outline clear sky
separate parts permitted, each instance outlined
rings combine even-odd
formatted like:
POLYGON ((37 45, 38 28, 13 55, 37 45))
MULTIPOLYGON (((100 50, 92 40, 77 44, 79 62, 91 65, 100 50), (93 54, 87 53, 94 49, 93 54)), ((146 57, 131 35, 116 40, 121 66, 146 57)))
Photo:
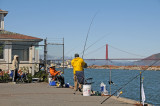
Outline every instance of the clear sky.
POLYGON ((97 13, 96 17, 95 17, 89 33, 87 44, 86 48, 98 40, 98 42, 87 50, 85 52, 84 58, 105 58, 105 44, 109 44, 109 58, 142 58, 138 56, 125 53, 112 48, 112 46, 117 48, 131 53, 140 55, 145 57, 149 56, 153 54, 160 53, 160 0, 0 0, 0 9, 5 10, 10 12, 8 14, 5 18, 5 30, 6 30, 32 36, 43 38, 44 40, 47 36, 48 42, 55 42, 55 38, 64 38, 65 42, 65 55, 70 57, 74 55, 74 53, 82 53, 88 29, 91 22, 93 16, 97 13))

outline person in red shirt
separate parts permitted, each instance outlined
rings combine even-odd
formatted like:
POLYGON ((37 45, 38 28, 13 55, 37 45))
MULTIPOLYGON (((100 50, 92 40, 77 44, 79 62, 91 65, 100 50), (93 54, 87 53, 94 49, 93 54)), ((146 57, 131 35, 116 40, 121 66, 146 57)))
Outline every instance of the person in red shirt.
POLYGON ((52 77, 52 78, 54 81, 57 80, 61 83, 61 87, 63 87, 64 83, 64 77, 60 74, 62 74, 61 71, 57 71, 56 72, 55 65, 51 64, 50 69, 50 73, 52 77))
POLYGON ((50 69, 50 73, 52 77, 53 80, 56 80, 56 76, 61 74, 59 73, 62 71, 56 71, 55 66, 56 65, 51 64, 50 69))

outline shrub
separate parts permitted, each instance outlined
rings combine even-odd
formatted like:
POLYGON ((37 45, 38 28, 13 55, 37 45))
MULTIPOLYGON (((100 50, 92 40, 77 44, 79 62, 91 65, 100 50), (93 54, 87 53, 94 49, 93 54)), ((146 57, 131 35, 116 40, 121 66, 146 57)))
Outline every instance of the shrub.
POLYGON ((30 74, 27 74, 28 82, 31 83, 32 81, 32 74, 28 73, 30 74))
POLYGON ((34 74, 36 75, 32 76, 35 78, 40 78, 40 81, 44 81, 47 82, 48 80, 48 74, 44 71, 40 71, 34 74))
POLYGON ((4 73, 3 77, 3 81, 6 82, 10 81, 9 80, 9 75, 6 73, 4 73))

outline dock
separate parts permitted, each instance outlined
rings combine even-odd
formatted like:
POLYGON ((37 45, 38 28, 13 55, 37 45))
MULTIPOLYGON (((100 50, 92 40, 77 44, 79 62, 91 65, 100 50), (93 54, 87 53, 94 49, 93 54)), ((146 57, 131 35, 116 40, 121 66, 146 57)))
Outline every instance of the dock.
POLYGON ((74 90, 70 88, 58 88, 54 86, 49 86, 49 84, 47 83, 26 83, 22 84, 4 83, 0 83, 0 106, 107 106, 132 106, 138 102, 136 101, 124 98, 118 98, 113 96, 104 103, 102 105, 101 102, 107 97, 105 96, 82 96, 82 92, 76 92, 76 94, 74 94, 74 90))

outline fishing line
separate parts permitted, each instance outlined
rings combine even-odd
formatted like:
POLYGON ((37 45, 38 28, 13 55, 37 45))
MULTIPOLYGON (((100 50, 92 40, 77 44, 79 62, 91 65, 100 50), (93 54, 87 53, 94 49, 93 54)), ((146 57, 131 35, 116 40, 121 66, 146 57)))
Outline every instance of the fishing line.
MULTIPOLYGON (((86 51, 91 47, 104 38, 106 35, 103 36, 99 39, 97 40, 89 46, 87 46, 89 47, 85 49, 86 51)), ((79 53, 82 54, 84 52, 79 53)), ((88 55, 87 53, 86 55, 88 55)), ((109 34, 110 34, 110 33, 109 32, 109 34)), ((97 50, 97 49, 96 48, 96 50, 97 50)))
MULTIPOLYGON (((92 23, 93 23, 94 19, 98 12, 96 12, 92 19, 90 24, 89 27, 86 38, 83 51, 82 58, 83 59, 84 54, 87 41, 88 37, 91 27, 92 23)), ((76 94, 76 90, 75 93, 73 94, 76 94)))
POLYGON ((98 51, 98 50, 104 48, 102 47, 106 46, 106 44, 100 47, 95 50, 92 51, 85 55, 89 55, 90 53, 94 53, 98 51))
MULTIPOLYGON (((115 92, 110 96, 102 101, 101 104, 102 104, 107 100, 114 95, 120 90, 122 89, 135 79, 141 75, 139 74, 125 84, 115 92)), ((140 73, 142 73, 155 64, 159 61, 160 61, 159 59, 158 61, 156 61, 145 69, 140 73)))
POLYGON ((96 12, 92 19, 90 24, 89 27, 86 38, 84 48, 82 56, 83 59, 84 54, 87 41, 88 37, 91 27, 92 23, 93 23, 94 19, 96 16, 98 12, 96 12))
MULTIPOLYGON (((87 50, 98 42, 102 40, 106 35, 105 35, 103 36, 99 39, 97 40, 89 46, 87 46, 89 47, 85 49, 87 50)), ((107 33, 107 35, 108 35, 108 34, 107 33)))
POLYGON ((74 51, 77 47, 77 46, 67 51, 65 54, 67 54, 67 55, 74 51))

